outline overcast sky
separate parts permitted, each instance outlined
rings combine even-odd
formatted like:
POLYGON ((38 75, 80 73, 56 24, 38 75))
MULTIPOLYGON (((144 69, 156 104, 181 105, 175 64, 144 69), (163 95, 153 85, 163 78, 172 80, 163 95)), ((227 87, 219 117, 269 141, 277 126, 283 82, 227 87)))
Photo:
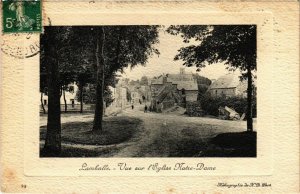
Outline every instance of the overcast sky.
MULTIPOLYGON (((143 76, 151 77, 160 75, 164 73, 166 74, 168 73, 172 74, 179 73, 179 70, 182 66, 183 61, 173 61, 174 57, 178 52, 177 50, 184 46, 189 45, 183 42, 181 36, 174 36, 167 33, 161 30, 159 36, 160 43, 156 45, 160 52, 159 56, 155 55, 149 59, 147 64, 144 66, 139 65, 133 68, 134 69, 127 68, 123 74, 121 74, 123 78, 128 78, 132 80, 136 80, 141 78, 143 76)), ((198 74, 211 79, 216 79, 221 76, 225 74, 230 73, 225 68, 226 66, 222 64, 214 64, 206 67, 202 69, 198 74)), ((188 72, 196 73, 196 67, 185 67, 185 71, 188 72)), ((238 71, 235 72, 238 73, 238 71)))

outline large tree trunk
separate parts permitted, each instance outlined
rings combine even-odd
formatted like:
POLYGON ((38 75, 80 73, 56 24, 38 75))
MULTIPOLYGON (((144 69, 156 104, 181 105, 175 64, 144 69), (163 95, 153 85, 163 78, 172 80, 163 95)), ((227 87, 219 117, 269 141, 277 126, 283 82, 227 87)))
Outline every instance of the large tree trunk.
POLYGON ((65 94, 65 90, 62 88, 63 97, 64 101, 64 111, 66 114, 67 110, 67 104, 65 94))
POLYGON ((96 54, 97 71, 96 96, 96 102, 95 113, 94 117, 93 130, 102 130, 103 107, 103 98, 104 78, 104 52, 103 54, 104 44, 105 38, 104 27, 100 27, 102 28, 97 29, 96 38, 97 36, 96 45, 96 51, 95 56, 96 54))
POLYGON ((80 97, 80 113, 83 113, 83 84, 81 83, 79 83, 80 97))
MULTIPOLYGON (((46 138, 44 147, 43 151, 46 156, 58 156, 61 150, 61 134, 60 101, 60 86, 58 80, 59 82, 58 62, 53 60, 51 63, 48 63, 47 72, 48 70, 48 110, 47 131, 46 138)), ((56 51, 48 45, 45 49, 45 53, 47 53, 47 55, 53 55, 56 51), (50 52, 48 50, 52 49, 50 52)))
POLYGON ((43 102, 43 93, 41 91, 41 97, 40 98, 41 104, 43 111, 44 114, 46 114, 46 112, 43 102))
POLYGON ((252 112, 252 92, 253 94, 252 85, 252 76, 250 67, 248 67, 247 70, 247 79, 248 83, 247 92, 247 131, 251 131, 252 133, 253 129, 253 125, 252 112))

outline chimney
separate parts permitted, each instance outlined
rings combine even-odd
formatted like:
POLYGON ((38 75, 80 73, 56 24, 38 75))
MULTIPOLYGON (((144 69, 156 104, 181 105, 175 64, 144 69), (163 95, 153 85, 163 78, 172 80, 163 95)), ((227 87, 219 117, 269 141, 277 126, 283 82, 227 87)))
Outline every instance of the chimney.
POLYGON ((167 76, 164 75, 163 78, 163 84, 166 84, 167 82, 167 76))

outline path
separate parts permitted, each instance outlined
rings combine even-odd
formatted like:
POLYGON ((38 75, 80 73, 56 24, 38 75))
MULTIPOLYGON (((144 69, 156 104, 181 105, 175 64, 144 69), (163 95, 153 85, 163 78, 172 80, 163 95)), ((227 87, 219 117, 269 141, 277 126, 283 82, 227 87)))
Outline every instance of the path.
MULTIPOLYGON (((240 132, 245 131, 246 125, 246 121, 233 121, 202 117, 189 117, 181 113, 151 113, 153 112, 143 113, 143 105, 135 105, 134 111, 130 108, 122 111, 118 116, 125 116, 138 118, 142 120, 144 125, 142 130, 136 133, 133 138, 126 142, 114 145, 103 146, 95 145, 72 144, 68 143, 62 143, 63 146, 68 147, 80 148, 92 150, 96 149, 100 151, 103 149, 112 148, 116 148, 117 151, 113 153, 113 157, 168 157, 173 145, 181 141, 184 135, 188 135, 192 140, 194 136, 204 142, 220 133, 231 132, 240 132)), ((79 114, 75 115, 62 114, 61 121, 63 123, 78 121, 84 122, 93 120, 93 114, 89 113, 83 115, 79 114)), ((46 125, 47 117, 41 117, 40 121, 40 125, 46 125)), ((254 120, 254 127, 256 130, 256 120, 254 120)), ((45 142, 41 141, 41 146, 45 142)))
MULTIPOLYGON (((166 138, 175 138, 179 139, 184 130, 185 133, 189 133, 188 129, 194 134, 196 129, 196 134, 201 136, 202 139, 207 139, 213 137, 219 133, 230 132, 240 132, 245 131, 246 123, 245 121, 237 121, 221 120, 212 118, 198 117, 190 117, 183 115, 170 114, 156 113, 145 113, 141 110, 140 106, 136 106, 134 110, 128 109, 123 111, 122 115, 126 116, 135 117, 142 119, 144 123, 144 131, 138 133, 136 137, 128 144, 115 155, 115 157, 134 157, 138 156, 149 157, 167 157, 169 153, 166 147, 171 145, 160 146, 156 145, 160 143, 163 145, 166 138), (155 150, 156 146, 160 148, 160 150, 155 150), (165 133, 167 137, 162 138, 165 133)), ((254 123, 254 128, 256 128, 256 123, 254 123)))

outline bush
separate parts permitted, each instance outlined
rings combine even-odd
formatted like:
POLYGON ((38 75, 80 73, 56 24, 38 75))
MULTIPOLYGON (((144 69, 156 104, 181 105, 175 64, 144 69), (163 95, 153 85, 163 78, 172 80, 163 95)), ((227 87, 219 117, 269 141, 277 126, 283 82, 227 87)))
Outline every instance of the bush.
MULTIPOLYGON (((224 107, 226 106, 230 108, 232 108, 241 115, 242 114, 247 112, 247 98, 235 97, 216 97, 218 98, 212 97, 208 94, 205 94, 200 100, 202 109, 203 109, 205 113, 209 115, 218 116, 219 112, 218 110, 220 106, 224 107)), ((257 112, 256 103, 256 99, 254 96, 252 103, 252 115, 255 119, 257 112)))

